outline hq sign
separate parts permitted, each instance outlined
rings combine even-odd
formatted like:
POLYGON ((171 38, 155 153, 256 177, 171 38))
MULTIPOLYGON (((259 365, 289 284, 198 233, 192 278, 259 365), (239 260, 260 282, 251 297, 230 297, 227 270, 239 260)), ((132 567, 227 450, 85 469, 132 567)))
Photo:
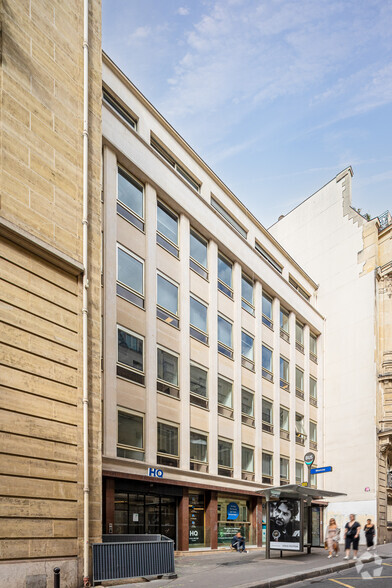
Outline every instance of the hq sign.
POLYGON ((163 471, 162 469, 154 468, 150 467, 149 469, 148 467, 148 476, 150 477, 154 477, 163 478, 163 471))

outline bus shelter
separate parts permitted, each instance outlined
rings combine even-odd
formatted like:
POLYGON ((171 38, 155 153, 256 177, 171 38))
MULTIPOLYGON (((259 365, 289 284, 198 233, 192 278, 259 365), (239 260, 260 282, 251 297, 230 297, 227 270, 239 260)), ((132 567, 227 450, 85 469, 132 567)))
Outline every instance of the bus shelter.
POLYGON ((315 501, 345 495, 344 493, 311 488, 293 484, 262 489, 258 492, 266 498, 266 559, 271 558, 271 551, 278 550, 282 558, 283 551, 292 551, 301 552, 307 547, 307 553, 311 553, 311 547, 319 547, 321 544, 315 545, 313 541, 314 534, 312 526, 314 518, 312 511, 315 501))

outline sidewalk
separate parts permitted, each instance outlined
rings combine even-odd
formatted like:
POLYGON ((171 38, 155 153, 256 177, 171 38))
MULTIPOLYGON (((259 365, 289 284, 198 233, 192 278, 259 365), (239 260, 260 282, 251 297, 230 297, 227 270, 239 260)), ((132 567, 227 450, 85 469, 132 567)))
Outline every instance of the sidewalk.
MULTIPOLYGON (((356 562, 343 560, 344 552, 337 558, 328 559, 326 550, 319 548, 313 548, 310 556, 304 553, 298 554, 287 552, 283 552, 283 558, 279 558, 279 552, 273 554, 273 559, 265 561, 265 551, 260 549, 251 550, 247 553, 220 551, 212 553, 200 552, 177 555, 175 559, 176 572, 178 577, 174 579, 153 579, 147 584, 153 588, 159 588, 167 586, 174 588, 182 588, 195 586, 195 588, 273 588, 346 569, 354 566, 356 562)), ((359 557, 364 561, 368 561, 376 556, 383 558, 392 556, 392 544, 386 544, 377 547, 375 553, 369 554, 364 546, 360 546, 359 557)), ((138 588, 142 586, 146 588, 147 580, 128 583, 116 584, 110 583, 113 588, 138 588)), ((110 584, 104 582, 104 587, 110 584)))

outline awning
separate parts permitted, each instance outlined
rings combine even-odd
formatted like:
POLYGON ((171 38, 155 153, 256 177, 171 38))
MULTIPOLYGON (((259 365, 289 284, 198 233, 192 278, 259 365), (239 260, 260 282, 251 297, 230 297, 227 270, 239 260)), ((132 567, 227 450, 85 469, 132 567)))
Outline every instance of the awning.
POLYGON ((261 495, 265 496, 267 501, 275 499, 284 498, 311 499, 309 500, 320 499, 326 497, 346 496, 346 494, 341 492, 336 492, 301 486, 302 485, 289 484, 288 485, 266 488, 256 491, 261 495))

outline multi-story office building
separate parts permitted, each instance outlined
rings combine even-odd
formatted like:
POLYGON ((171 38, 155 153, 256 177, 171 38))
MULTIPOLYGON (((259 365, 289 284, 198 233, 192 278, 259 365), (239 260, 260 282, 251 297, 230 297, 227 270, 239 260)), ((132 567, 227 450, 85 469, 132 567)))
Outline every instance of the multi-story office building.
POLYGON ((392 464, 391 439, 392 424, 391 403, 391 290, 390 286, 392 261, 391 234, 392 227, 389 212, 370 221, 369 215, 363 216, 351 206, 352 169, 348 168, 271 227, 270 231, 318 282, 318 308, 326 318, 325 327, 324 371, 325 465, 332 465, 333 471, 325 475, 325 489, 345 491, 346 497, 331 500, 328 509, 328 516, 334 516, 343 525, 351 511, 363 525, 368 517, 377 522, 378 541, 390 540, 392 532, 391 468, 392 464))
POLYGON ((304 453, 310 449, 316 453, 316 464, 324 464, 323 440, 323 341, 324 319, 317 309, 317 285, 109 59, 103 55, 103 349, 104 415, 103 424, 104 531, 108 533, 161 532, 175 540, 178 549, 227 545, 236 527, 241 527, 249 544, 261 544, 262 505, 257 490, 266 485, 304 481, 304 453))

